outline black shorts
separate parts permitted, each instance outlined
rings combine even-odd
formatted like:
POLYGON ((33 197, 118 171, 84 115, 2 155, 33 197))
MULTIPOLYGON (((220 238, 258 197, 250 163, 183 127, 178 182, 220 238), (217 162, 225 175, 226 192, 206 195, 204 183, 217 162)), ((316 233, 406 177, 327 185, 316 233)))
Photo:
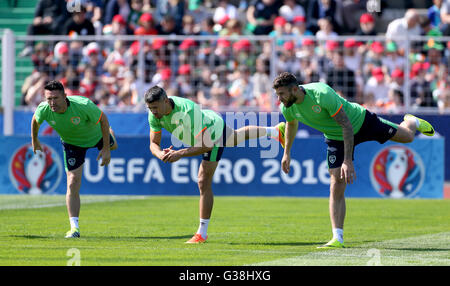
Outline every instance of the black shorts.
POLYGON ((234 131, 233 129, 224 124, 224 126, 223 131, 221 136, 215 143, 215 144, 213 148, 210 152, 206 153, 203 154, 202 159, 206 161, 214 162, 218 162, 221 158, 228 138, 234 131))
MULTIPOLYGON (((382 144, 392 138, 397 132, 398 125, 382 118, 378 117, 376 114, 366 110, 364 121, 359 131, 354 136, 354 147, 360 143, 368 141, 376 141, 382 144)), ((337 168, 341 166, 344 160, 344 141, 332 140, 326 138, 324 142, 328 145, 327 150, 327 160, 329 168, 337 168)), ((352 149, 352 160, 354 160, 354 148, 352 149)))
MULTIPOLYGON (((63 147, 64 160, 65 170, 70 171, 74 170, 83 165, 85 161, 86 151, 91 148, 96 148, 100 151, 103 147, 103 139, 102 137, 95 146, 91 147, 81 147, 70 144, 65 142, 61 140, 63 147)), ((116 143, 114 138, 110 133, 110 148, 116 143)))

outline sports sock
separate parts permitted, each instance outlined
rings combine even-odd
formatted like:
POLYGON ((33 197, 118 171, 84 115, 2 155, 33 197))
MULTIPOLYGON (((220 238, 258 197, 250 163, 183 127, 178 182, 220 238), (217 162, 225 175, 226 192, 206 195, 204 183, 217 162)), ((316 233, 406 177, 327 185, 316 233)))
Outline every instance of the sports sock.
POLYGON ((77 217, 70 217, 69 220, 70 220, 70 224, 72 229, 75 228, 79 228, 79 223, 78 225, 79 218, 77 217))
POLYGON ((343 243, 344 239, 343 241, 343 229, 338 228, 334 228, 333 230, 332 228, 333 235, 333 239, 337 239, 339 242, 343 243))
POLYGON ((419 119, 418 118, 414 118, 415 120, 416 125, 416 129, 419 129, 420 123, 419 119))
POLYGON ((201 234, 202 238, 205 239, 206 239, 207 235, 207 230, 210 219, 204 219, 200 218, 200 222, 199 227, 197 231, 197 233, 201 234))
POLYGON ((273 127, 266 127, 266 132, 268 137, 271 137, 278 138, 279 134, 279 132, 277 128, 273 127))

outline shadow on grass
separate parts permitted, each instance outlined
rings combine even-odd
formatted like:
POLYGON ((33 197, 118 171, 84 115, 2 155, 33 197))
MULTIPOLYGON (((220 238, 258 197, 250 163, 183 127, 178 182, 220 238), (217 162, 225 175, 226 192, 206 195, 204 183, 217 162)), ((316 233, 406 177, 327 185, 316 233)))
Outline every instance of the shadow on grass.
POLYGON ((441 251, 446 252, 450 252, 450 248, 401 248, 383 247, 383 249, 393 250, 410 251, 414 251, 433 252, 437 252, 441 251))
POLYGON ((46 236, 32 235, 11 235, 8 237, 18 238, 35 239, 52 239, 55 237, 50 236, 46 236))
POLYGON ((263 242, 257 243, 259 242, 241 243, 232 243, 234 242, 228 244, 233 245, 256 245, 275 246, 301 246, 316 245, 316 246, 324 244, 326 242, 263 242))

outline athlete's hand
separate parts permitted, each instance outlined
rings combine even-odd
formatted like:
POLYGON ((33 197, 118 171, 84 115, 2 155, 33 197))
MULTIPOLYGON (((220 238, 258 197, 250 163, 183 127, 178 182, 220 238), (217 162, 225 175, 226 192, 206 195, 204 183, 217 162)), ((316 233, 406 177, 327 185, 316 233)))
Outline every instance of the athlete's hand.
POLYGON ((108 145, 106 148, 102 148, 99 153, 97 157, 97 162, 100 158, 102 159, 101 166, 105 166, 109 164, 111 159, 110 149, 108 145))
POLYGON ((341 167, 341 175, 340 173, 341 179, 344 179, 347 184, 352 184, 356 178, 356 174, 354 168, 353 163, 351 160, 349 161, 344 160, 344 161, 341 167))
POLYGON ((285 153, 284 153, 281 163, 282 170, 287 174, 289 173, 290 169, 290 155, 285 153))
POLYGON ((32 141, 32 145, 34 154, 36 154, 36 150, 37 152, 38 150, 42 152, 43 152, 43 150, 41 146, 40 141, 37 139, 33 140, 32 141))
POLYGON ((163 159, 162 157, 163 162, 168 163, 166 162, 172 163, 178 161, 181 157, 181 153, 177 151, 170 149, 163 155, 163 159))

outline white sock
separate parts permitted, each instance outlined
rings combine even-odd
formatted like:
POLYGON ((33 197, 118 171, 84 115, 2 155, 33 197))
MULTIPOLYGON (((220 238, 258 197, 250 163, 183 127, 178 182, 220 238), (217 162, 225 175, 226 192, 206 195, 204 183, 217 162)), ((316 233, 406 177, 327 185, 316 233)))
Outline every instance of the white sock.
POLYGON ((420 122, 418 118, 414 118, 415 120, 416 125, 416 129, 418 129, 420 125, 420 122))
POLYGON ((206 239, 207 235, 208 224, 209 224, 210 219, 201 219, 200 217, 200 222, 199 227, 197 231, 197 233, 201 234, 202 238, 206 239))
POLYGON ((268 137, 273 137, 277 138, 279 137, 279 133, 278 129, 277 129, 274 127, 266 127, 266 132, 268 137))
POLYGON ((337 239, 339 242, 343 243, 343 229, 338 228, 334 228, 333 230, 332 228, 333 235, 333 239, 337 239))
POLYGON ((77 217, 71 217, 69 218, 70 222, 71 228, 79 228, 79 223, 78 225, 79 218, 77 217))

